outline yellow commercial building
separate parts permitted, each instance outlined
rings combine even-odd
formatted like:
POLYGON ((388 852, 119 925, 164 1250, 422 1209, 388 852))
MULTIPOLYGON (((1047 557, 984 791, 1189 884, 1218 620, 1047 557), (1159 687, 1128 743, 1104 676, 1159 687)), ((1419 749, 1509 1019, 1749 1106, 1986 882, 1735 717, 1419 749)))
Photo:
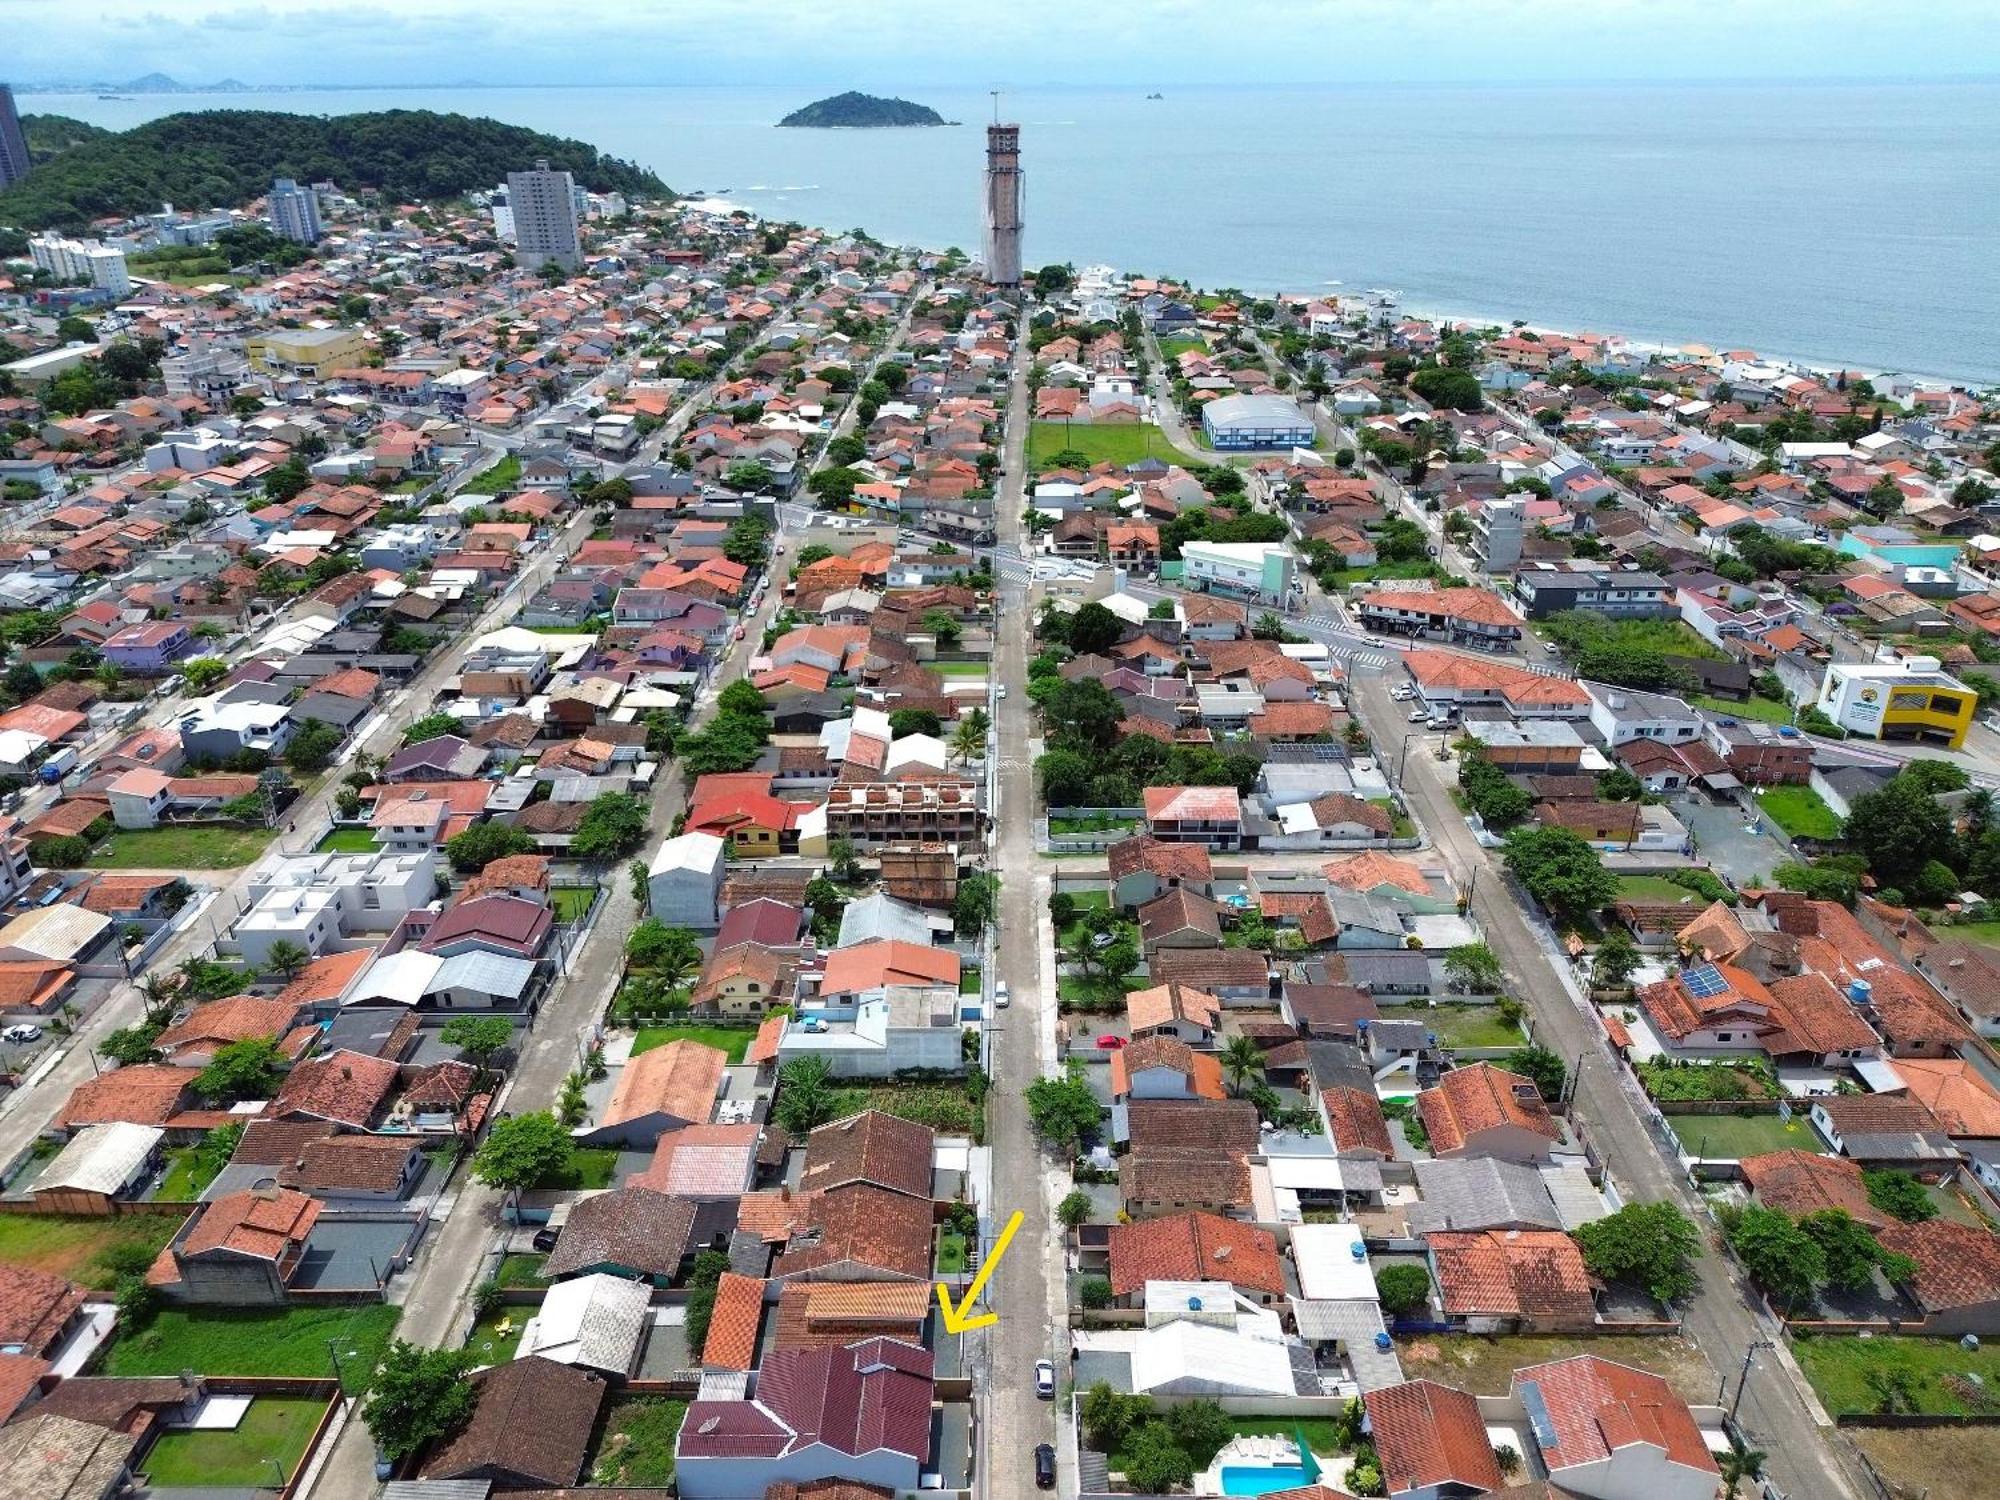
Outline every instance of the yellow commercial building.
POLYGON ((1828 718, 1852 734, 1884 740, 1919 740, 1960 748, 1973 721, 1978 702, 1977 693, 1943 671, 1938 660, 1930 657, 1913 657, 1887 664, 1830 664, 1826 671, 1817 705, 1828 718))
POLYGON ((308 374, 322 379, 332 371, 360 365, 368 347, 359 330, 337 327, 320 329, 276 329, 246 338, 245 353, 255 368, 270 373, 308 374))

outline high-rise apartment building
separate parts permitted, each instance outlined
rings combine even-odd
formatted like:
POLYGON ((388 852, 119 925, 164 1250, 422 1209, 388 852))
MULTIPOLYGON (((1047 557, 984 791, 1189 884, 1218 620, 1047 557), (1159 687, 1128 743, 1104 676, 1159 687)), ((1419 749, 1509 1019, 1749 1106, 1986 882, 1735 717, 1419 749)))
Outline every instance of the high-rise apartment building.
POLYGON ((4 188, 28 175, 31 163, 25 138, 10 87, 0 83, 0 188, 4 188))
POLYGON ((132 284, 124 251, 97 241, 78 241, 54 235, 43 235, 29 241, 30 256, 36 266, 66 283, 83 281, 95 288, 123 297, 131 292, 132 284))
POLYGON ((535 270, 551 260, 566 270, 577 270, 581 261, 575 186, 568 170, 550 170, 546 161, 538 161, 534 170, 508 173, 508 202, 513 222, 517 265, 535 270))
POLYGON ((293 179, 279 178, 274 183, 268 198, 270 224, 276 235, 300 244, 316 244, 323 232, 317 195, 311 187, 301 187, 293 179))
POLYGON ((984 262, 988 282, 999 287, 1018 287, 1022 278, 1021 251, 1023 174, 1020 166, 1018 125, 995 123, 988 126, 985 177, 985 229, 984 262))

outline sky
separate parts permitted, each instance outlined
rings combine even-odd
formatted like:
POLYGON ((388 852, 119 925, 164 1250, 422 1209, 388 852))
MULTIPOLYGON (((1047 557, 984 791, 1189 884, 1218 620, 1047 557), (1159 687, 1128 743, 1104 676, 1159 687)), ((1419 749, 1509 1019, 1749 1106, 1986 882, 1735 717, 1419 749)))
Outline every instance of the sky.
POLYGON ((232 77, 252 85, 481 84, 792 84, 907 92, 923 86, 1022 87, 1037 84, 1194 84, 1864 78, 1915 80, 2000 74, 2000 28, 1992 24, 1992 0, 1930 0, 1916 12, 1875 0, 1164 0, 991 0, 992 33, 974 38, 975 6, 932 0, 392 0, 87 0, 0 0, 0 76, 18 85, 124 81, 156 70, 193 85, 232 77))

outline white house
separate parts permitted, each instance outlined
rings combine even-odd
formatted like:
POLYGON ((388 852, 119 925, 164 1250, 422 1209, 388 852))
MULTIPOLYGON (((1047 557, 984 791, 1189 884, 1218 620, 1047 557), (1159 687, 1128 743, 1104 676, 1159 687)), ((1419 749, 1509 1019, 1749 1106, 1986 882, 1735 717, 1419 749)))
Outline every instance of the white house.
POLYGON ((1600 1500, 1712 1500, 1719 1486, 1720 1469, 1690 1408, 1660 1376, 1588 1354, 1515 1370, 1511 1393, 1519 1401, 1551 1484, 1568 1493, 1600 1500))
POLYGON ((713 931, 720 923, 720 898, 725 866, 725 840, 710 834, 693 831, 664 841, 654 857, 648 871, 648 906, 650 913, 668 925, 713 931))

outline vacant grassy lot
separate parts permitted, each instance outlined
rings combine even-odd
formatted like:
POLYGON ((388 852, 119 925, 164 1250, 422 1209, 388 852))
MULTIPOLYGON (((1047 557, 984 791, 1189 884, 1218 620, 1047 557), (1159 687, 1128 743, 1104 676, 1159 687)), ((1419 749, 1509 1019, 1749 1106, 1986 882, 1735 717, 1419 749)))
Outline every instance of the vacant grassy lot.
POLYGON ((1984 1346, 1968 1354, 1955 1340, 1897 1336, 1878 1336, 1867 1339, 1836 1337, 1802 1337, 1795 1340, 1792 1351, 1828 1411, 1834 1415, 1897 1410, 1956 1415, 2000 1411, 2000 1348, 1984 1346))
POLYGON ((688 1403, 659 1397, 633 1397, 615 1401, 606 1413, 590 1474, 591 1483, 602 1486, 665 1487, 673 1484, 675 1475, 674 1451, 677 1437, 688 1403))
POLYGON ((943 678, 980 680, 987 677, 990 669, 989 663, 976 661, 935 661, 928 664, 943 678))
POLYGON ((1736 1116, 1702 1116, 1670 1116, 1670 1122, 1687 1151, 1705 1160, 1739 1159, 1791 1148, 1814 1152, 1823 1149, 1817 1134, 1802 1116, 1786 1123, 1776 1115, 1736 1116))
POLYGON ((1315 575, 1324 589, 1339 592, 1356 584, 1444 577, 1443 570, 1430 560, 1413 559, 1401 561, 1337 569, 1315 575))
POLYGON ((106 1257, 123 1246, 133 1246, 134 1260, 142 1251, 149 1261, 171 1239, 183 1220, 175 1214, 134 1214, 110 1218, 0 1214, 0 1261, 76 1280, 93 1289, 109 1289, 115 1277, 106 1257))
POLYGON ((1104 815, 1093 815, 1084 817, 1052 817, 1048 819, 1049 832, 1052 836, 1115 831, 1129 831, 1136 827, 1136 820, 1129 817, 1115 817, 1104 815))
POLYGON ((150 1449, 143 1468, 153 1487, 206 1487, 276 1488, 280 1473, 288 1482, 327 1404, 312 1398, 260 1396, 254 1399, 239 1425, 233 1430, 168 1430, 150 1449))
POLYGON ((122 1377, 176 1375, 186 1368, 217 1375, 332 1376, 332 1355, 338 1355, 345 1390, 354 1394, 366 1390, 400 1315, 400 1309, 386 1304, 344 1307, 297 1306, 280 1309, 162 1309, 142 1332, 116 1337, 105 1358, 102 1373, 122 1377))
POLYGON ((519 487, 522 466, 518 457, 509 453, 490 468, 461 487, 463 493, 496 496, 519 487))
POLYGON ((1899 1490, 1898 1500, 1923 1496, 1930 1500, 1988 1500, 1992 1493, 1992 1475, 2000 1472, 2000 1426, 1912 1428, 1851 1427, 1845 1431, 1866 1453, 1879 1472, 1899 1490))
POLYGON ((273 829, 212 826, 169 826, 150 829, 117 831, 98 845, 86 863, 96 869, 213 870, 235 869, 249 864, 262 853, 275 834, 273 829))
POLYGON ((1782 785, 1766 788, 1758 799, 1761 806, 1790 836, 1829 839, 1839 837, 1842 822, 1816 791, 1806 785, 1782 785))
POLYGON ((1171 361, 1177 359, 1180 354, 1190 352, 1208 353, 1208 346, 1205 339, 1197 336, 1180 336, 1159 340, 1159 347, 1163 359, 1171 361))
POLYGON ((696 1041, 728 1053, 728 1061, 732 1064, 741 1062, 756 1032, 748 1028, 689 1026, 645 1027, 637 1033, 632 1051, 637 1055, 676 1040, 684 1039, 696 1041))
POLYGON ((1515 1368, 1565 1358, 1585 1352, 1659 1374, 1687 1401, 1713 1402, 1717 1377, 1700 1349, 1681 1337, 1518 1335, 1487 1337, 1472 1335, 1439 1335, 1397 1341, 1397 1350, 1406 1379, 1429 1378, 1478 1395, 1502 1395, 1508 1391, 1515 1368))
POLYGON ((315 847, 317 852, 336 852, 359 853, 372 852, 378 847, 372 831, 367 828, 340 827, 330 829, 315 847))
POLYGON ((1621 875, 1618 879, 1618 900, 1649 903, 1674 902, 1686 902, 1697 908, 1709 904, 1694 892, 1662 876, 1646 875, 1621 875))
POLYGON ((1159 426, 1147 423, 1097 423, 1031 422, 1029 441, 1030 468, 1040 470, 1053 467, 1053 456, 1067 449, 1084 455, 1088 465, 1109 462, 1120 466, 1136 463, 1151 456, 1169 464, 1181 461, 1159 426))
POLYGON ((1786 725, 1792 723, 1792 710, 1789 705, 1754 695, 1742 702, 1701 694, 1689 694, 1687 702, 1717 715, 1764 722, 1776 725, 1786 725))
POLYGON ((1384 1007, 1380 1013, 1383 1019, 1416 1020, 1437 1031, 1442 1042, 1448 1046, 1466 1048, 1518 1047, 1526 1043, 1520 1025, 1506 1021, 1495 1006, 1446 1005, 1435 1007, 1384 1007))
POLYGON ((554 887, 551 892, 556 919, 562 922, 572 922, 580 920, 588 913, 596 897, 596 889, 589 887, 554 887))
POLYGON ((841 1120, 871 1109, 926 1125, 941 1133, 959 1135, 983 1133, 983 1111, 959 1085, 888 1085, 834 1088, 834 1107, 829 1119, 841 1120))
POLYGON ((1089 978, 1079 974, 1062 974, 1057 980, 1058 1003, 1087 1009, 1096 1006, 1116 1006, 1132 991, 1146 987, 1147 981, 1139 978, 1128 978, 1121 981, 1111 981, 1089 978))

